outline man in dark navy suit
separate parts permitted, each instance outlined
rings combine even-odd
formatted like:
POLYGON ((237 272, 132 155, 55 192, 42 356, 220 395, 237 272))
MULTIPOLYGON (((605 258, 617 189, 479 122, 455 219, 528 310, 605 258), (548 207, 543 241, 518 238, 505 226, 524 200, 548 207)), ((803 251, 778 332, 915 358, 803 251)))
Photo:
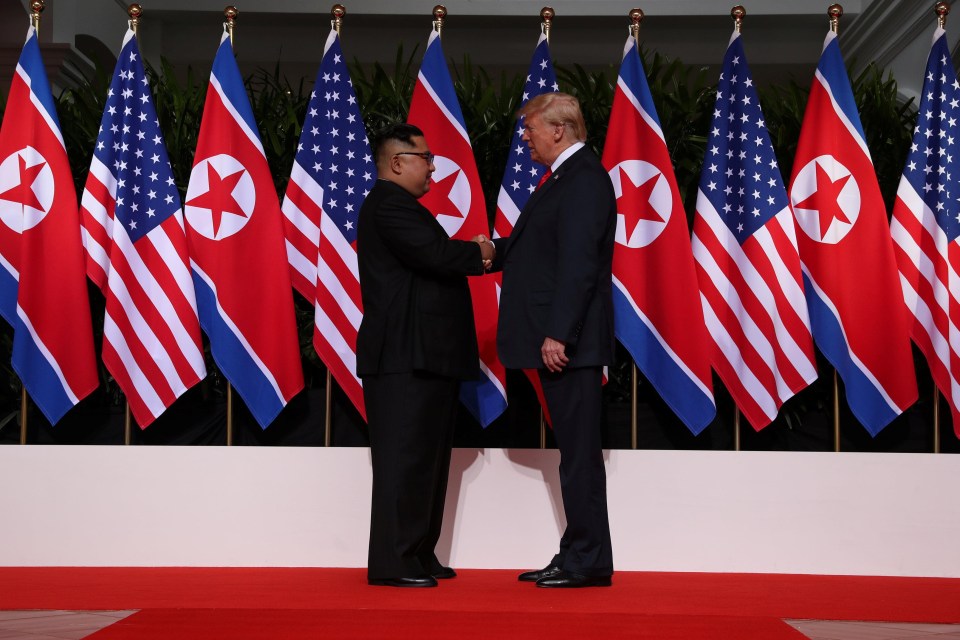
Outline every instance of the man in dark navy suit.
POLYGON ((395 124, 381 131, 373 144, 379 178, 359 211, 357 248, 360 284, 364 315, 357 336, 357 374, 362 380, 369 430, 373 475, 368 571, 369 584, 402 587, 436 587, 438 578, 453 578, 456 572, 438 562, 434 549, 440 537, 460 381, 479 377, 479 361, 471 298, 466 276, 483 274, 494 254, 493 245, 482 236, 471 241, 451 240, 431 212, 416 201, 429 190, 434 161, 421 130, 410 124, 395 124))
POLYGON ((545 569, 519 574, 520 581, 532 581, 541 587, 571 587, 610 586, 613 567, 606 497, 606 479, 600 435, 602 367, 612 362, 614 347, 611 270, 616 224, 615 194, 608 176, 595 154, 584 145, 586 130, 579 104, 571 95, 547 92, 530 100, 518 113, 524 117, 523 136, 533 160, 549 167, 547 176, 525 205, 510 236, 493 240, 497 250, 494 268, 503 270, 497 343, 499 357, 507 368, 538 369, 560 454, 561 491, 567 523, 557 553, 545 569))

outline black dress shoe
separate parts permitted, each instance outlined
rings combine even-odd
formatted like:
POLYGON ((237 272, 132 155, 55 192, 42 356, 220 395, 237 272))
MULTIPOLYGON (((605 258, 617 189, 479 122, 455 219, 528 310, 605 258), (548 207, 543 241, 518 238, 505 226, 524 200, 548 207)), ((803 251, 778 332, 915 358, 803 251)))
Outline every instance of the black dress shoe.
POLYGON ((458 575, 453 568, 449 567, 445 567, 441 566, 439 570, 436 571, 431 574, 433 578, 438 579, 449 579, 454 578, 458 575))
POLYGON ((433 576, 423 576, 421 577, 404 577, 377 579, 368 579, 368 584, 376 586, 407 587, 435 587, 439 585, 433 576))
POLYGON ((536 583, 537 587, 554 588, 610 587, 611 585, 611 576, 587 576, 571 572, 561 570, 553 575, 539 579, 536 583))
POLYGON ((559 566, 552 563, 540 571, 530 571, 519 574, 518 579, 519 581, 532 582, 536 582, 543 578, 551 577, 563 571, 559 566))

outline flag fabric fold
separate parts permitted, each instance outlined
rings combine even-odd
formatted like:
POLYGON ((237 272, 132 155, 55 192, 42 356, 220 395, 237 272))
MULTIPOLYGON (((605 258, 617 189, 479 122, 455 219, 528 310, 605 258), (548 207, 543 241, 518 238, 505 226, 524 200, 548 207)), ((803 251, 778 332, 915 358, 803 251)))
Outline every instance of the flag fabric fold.
POLYGON ((917 399, 917 389, 909 338, 908 320, 897 275, 897 266, 883 200, 835 33, 828 32, 806 107, 791 178, 790 195, 798 231, 798 246, 814 338, 820 350, 835 368, 844 383, 848 407, 871 435, 875 435, 917 399))
POLYGON ((34 28, 30 27, 11 85, 0 135, 0 312, 13 329, 12 364, 25 389, 51 424, 56 424, 63 415, 99 385, 97 372, 76 194, 64 141, 34 28))
POLYGON ((313 344, 319 356, 361 415, 366 417, 361 383, 356 374, 356 339, 362 315, 356 248, 356 220, 363 200, 376 179, 376 168, 337 32, 331 29, 308 107, 282 207, 287 258, 294 287, 315 306, 313 344))
POLYGON ((163 140, 135 34, 129 29, 125 35, 108 95, 81 202, 84 247, 88 276, 99 286, 105 297, 103 362, 129 401, 132 416, 142 428, 146 427, 187 390, 206 375, 194 287, 189 268, 181 202, 163 140))
MULTIPOLYGON (((484 195, 465 122, 444 57, 439 33, 432 31, 414 89, 407 122, 421 128, 435 157, 436 170, 431 179, 430 191, 421 199, 422 204, 432 212, 451 238, 467 240, 479 234, 489 235, 484 195)), ((498 301, 497 283, 494 277, 487 275, 469 279, 474 311, 482 375, 481 380, 461 383, 460 399, 478 422, 485 428, 506 409, 505 370, 496 355, 496 332, 498 301)))
MULTIPOLYGON (((509 236, 518 217, 527 201, 542 181, 547 167, 533 161, 526 144, 522 139, 522 118, 515 123, 510 144, 509 154, 497 200, 497 207, 494 222, 494 237, 504 237, 509 236)), ((541 34, 530 63, 520 102, 520 107, 539 94, 559 91, 546 34, 541 34)), ((537 370, 523 370, 531 383, 543 410, 545 419, 550 420, 537 370)), ((499 289, 503 275, 497 273, 487 277, 495 280, 498 293, 497 298, 499 305, 499 289)), ((505 386, 505 378, 501 381, 505 386)))
POLYGON ((209 338, 212 355, 221 371, 237 391, 261 427, 266 428, 294 395, 304 387, 293 301, 278 198, 246 92, 227 34, 223 34, 212 68, 185 205, 189 254, 201 326, 209 338))
POLYGON ((927 63, 916 129, 898 189, 891 226, 901 285, 911 327, 911 336, 925 357, 935 383, 950 405, 955 433, 960 437, 960 296, 960 203, 957 197, 957 182, 951 177, 960 173, 956 143, 958 137, 957 124, 960 119, 960 89, 944 29, 937 27, 927 63))
POLYGON ((634 38, 627 39, 617 82, 602 161, 608 171, 617 197, 618 219, 613 264, 615 330, 618 339, 630 353, 640 370, 668 405, 695 435, 701 432, 715 417, 708 335, 705 328, 688 228, 674 171, 634 38))
POLYGON ((784 185, 749 70, 740 34, 734 31, 724 57, 698 192, 692 242, 704 319, 712 341, 712 364, 742 413, 757 431, 775 419, 781 405, 816 378, 809 314, 803 292, 795 229, 784 185))

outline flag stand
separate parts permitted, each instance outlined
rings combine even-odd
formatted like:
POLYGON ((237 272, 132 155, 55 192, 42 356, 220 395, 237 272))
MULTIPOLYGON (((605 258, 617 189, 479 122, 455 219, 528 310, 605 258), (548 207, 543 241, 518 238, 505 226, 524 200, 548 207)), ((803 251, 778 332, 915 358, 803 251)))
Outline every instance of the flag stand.
MULTIPOLYGON (((631 374, 631 448, 636 450, 638 445, 638 395, 637 391, 638 381, 638 370, 635 360, 632 365, 631 374)), ((629 32, 635 41, 635 45, 639 52, 639 38, 640 24, 644 18, 644 12, 638 8, 632 8, 628 15, 631 21, 629 28, 629 32)))
POLYGON ((939 409, 940 401, 940 392, 934 385, 933 402, 933 453, 941 453, 940 446, 940 413, 939 409))
POLYGON ((21 423, 20 444, 24 446, 27 442, 27 422, 28 396, 25 387, 22 387, 21 392, 21 423))
MULTIPOLYGON (((328 366, 326 373, 325 380, 325 402, 324 425, 324 447, 330 447, 332 439, 332 391, 333 379, 331 371, 328 366)), ((331 9, 331 26, 336 32, 339 38, 341 32, 342 22, 346 12, 345 7, 341 4, 335 4, 331 9)))
MULTIPOLYGON (((27 442, 28 405, 29 399, 25 386, 21 386, 21 408, 20 412, 21 416, 20 423, 20 444, 24 446, 27 442)), ((40 14, 45 8, 44 0, 34 0, 31 4, 31 21, 33 28, 37 31, 38 42, 39 36, 40 14)))
POLYGON ((638 368, 633 362, 631 374, 631 448, 637 450, 638 411, 638 396, 637 392, 638 376, 638 368))
POLYGON ((833 377, 833 429, 834 449, 835 453, 840 451, 840 417, 839 384, 837 371, 834 368, 833 377))
POLYGON ((734 451, 741 451, 741 413, 738 407, 735 409, 734 426, 734 451))
MULTIPOLYGON (((933 386, 934 390, 933 405, 933 453, 941 453, 940 432, 940 399, 941 395, 934 380, 933 386)), ((946 17, 950 10, 950 5, 946 2, 940 1, 935 4, 934 11, 937 16, 938 27, 945 30, 946 24, 946 17)))
MULTIPOLYGON (((543 7, 540 12, 540 16, 542 20, 541 29, 549 45, 550 39, 550 32, 552 24, 552 20, 555 15, 553 7, 543 7)), ((547 428, 544 410, 541 404, 539 415, 540 445, 540 449, 546 449, 546 434, 547 428)), ((542 402, 546 402, 545 395, 542 402)))
MULTIPOLYGON (((227 387, 226 426, 226 446, 232 446, 233 442, 233 396, 232 385, 228 380, 227 387)), ((225 21, 224 25, 230 39, 231 47, 234 47, 234 30, 235 20, 239 12, 236 7, 232 5, 228 5, 224 10, 225 21)))
MULTIPOLYGON (((834 368, 833 377, 833 428, 834 452, 838 452, 841 450, 840 441, 840 417, 839 380, 838 372, 834 368)), ((838 33, 839 19, 843 14, 843 9, 841 5, 837 4, 832 4, 828 9, 827 13, 830 21, 830 29, 834 34, 838 33)))

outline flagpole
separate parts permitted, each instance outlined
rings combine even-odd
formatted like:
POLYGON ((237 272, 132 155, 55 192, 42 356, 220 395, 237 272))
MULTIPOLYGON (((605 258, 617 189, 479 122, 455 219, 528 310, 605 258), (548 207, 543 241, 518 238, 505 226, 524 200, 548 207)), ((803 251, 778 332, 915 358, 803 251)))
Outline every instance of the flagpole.
MULTIPOLYGON (((734 451, 741 451, 741 410, 735 405, 734 428, 734 451)), ((734 21, 736 33, 741 33, 743 21, 746 15, 746 9, 741 5, 736 5, 731 10, 730 15, 734 21)))
MULTIPOLYGON (((134 36, 138 36, 138 29, 140 17, 142 14, 142 6, 136 3, 132 3, 128 7, 127 11, 129 16, 128 25, 134 36)), ((132 417, 129 399, 125 397, 124 430, 124 445, 129 446, 132 440, 132 417)))
MULTIPOLYGON (((541 9, 540 15, 541 19, 541 30, 549 45, 550 37, 550 33, 555 12, 552 7, 546 6, 541 9)), ((546 441, 547 427, 543 405, 541 403, 539 413, 540 449, 546 449, 546 441)), ((542 402, 546 402, 545 395, 542 402)))
MULTIPOLYGON (((228 379, 227 386, 226 425, 226 446, 232 446, 233 442, 233 394, 232 385, 228 379)), ((225 28, 230 39, 231 47, 234 47, 234 32, 235 20, 239 13, 238 9, 233 5, 229 5, 224 9, 225 23, 225 28)))
POLYGON ((447 14, 446 6, 437 4, 433 9, 432 14, 434 18, 433 23, 433 28, 442 39, 442 30, 444 21, 447 14))
MULTIPOLYGON (((840 407, 839 376, 837 371, 834 367, 833 378, 833 428, 834 452, 838 452, 841 450, 840 429, 840 407)), ((843 7, 839 4, 833 4, 827 9, 830 25, 830 29, 834 34, 838 34, 839 19, 843 14, 843 7)))
MULTIPOLYGON (((330 447, 332 440, 332 398, 333 378, 329 367, 327 367, 325 379, 325 404, 324 423, 325 427, 324 434, 324 447, 330 447)), ((336 32, 339 38, 341 34, 342 21, 346 13, 344 5, 340 4, 334 4, 331 9, 331 26, 336 32)))
MULTIPOLYGON (((632 449, 637 449, 638 439, 638 370, 635 360, 631 368, 631 445, 632 449)), ((644 12, 638 8, 632 8, 628 15, 631 22, 629 29, 631 35, 635 41, 635 45, 639 51, 639 44, 638 39, 639 35, 640 25, 644 17, 644 12)))
MULTIPOLYGON (((20 435, 20 445, 26 445, 27 439, 29 397, 25 386, 21 380, 20 435)), ((31 23, 37 34, 38 42, 39 40, 39 34, 40 14, 45 8, 44 0, 34 0, 31 4, 31 23)))
MULTIPOLYGON (((941 395, 934 379, 933 382, 933 453, 941 453, 940 430, 940 401, 941 395)), ((939 1, 934 5, 934 11, 937 17, 937 21, 939 29, 945 29, 947 15, 950 11, 950 6, 947 2, 939 1)), ((931 378, 934 376, 931 370, 931 378)))

